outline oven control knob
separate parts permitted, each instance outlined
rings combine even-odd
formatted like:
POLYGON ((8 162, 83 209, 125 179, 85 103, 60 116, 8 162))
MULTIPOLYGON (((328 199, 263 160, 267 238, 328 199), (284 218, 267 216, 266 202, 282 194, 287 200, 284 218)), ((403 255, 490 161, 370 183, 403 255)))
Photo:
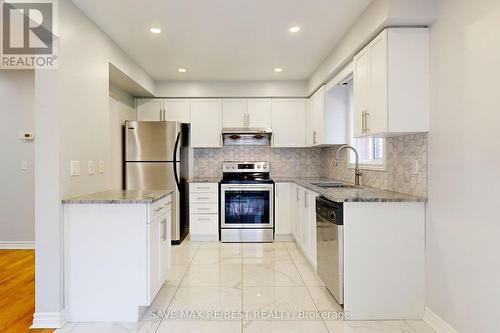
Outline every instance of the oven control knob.
POLYGON ((261 167, 261 165, 258 165, 257 168, 260 169, 261 167))

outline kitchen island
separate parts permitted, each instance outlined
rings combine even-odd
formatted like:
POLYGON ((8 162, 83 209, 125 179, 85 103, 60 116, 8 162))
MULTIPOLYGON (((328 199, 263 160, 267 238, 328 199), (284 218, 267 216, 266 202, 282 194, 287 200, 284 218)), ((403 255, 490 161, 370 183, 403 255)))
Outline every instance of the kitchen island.
POLYGON ((112 190, 63 200, 64 224, 65 307, 68 321, 78 322, 85 321, 139 321, 153 301, 167 277, 170 269, 171 225, 171 191, 128 191, 112 190))

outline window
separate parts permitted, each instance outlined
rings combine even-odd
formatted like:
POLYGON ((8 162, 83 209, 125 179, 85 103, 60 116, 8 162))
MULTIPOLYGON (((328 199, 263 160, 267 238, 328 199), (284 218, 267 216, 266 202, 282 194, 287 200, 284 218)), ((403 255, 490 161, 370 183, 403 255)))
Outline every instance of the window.
MULTIPOLYGON (((354 138, 354 126, 353 122, 354 114, 353 91, 353 82, 351 78, 347 83, 348 116, 347 118, 348 126, 348 143, 358 151, 360 168, 367 169, 379 169, 377 170, 385 169, 385 160, 384 156, 385 150, 385 138, 354 138)), ((350 166, 354 166, 355 162, 355 154, 349 150, 349 160, 350 166)))

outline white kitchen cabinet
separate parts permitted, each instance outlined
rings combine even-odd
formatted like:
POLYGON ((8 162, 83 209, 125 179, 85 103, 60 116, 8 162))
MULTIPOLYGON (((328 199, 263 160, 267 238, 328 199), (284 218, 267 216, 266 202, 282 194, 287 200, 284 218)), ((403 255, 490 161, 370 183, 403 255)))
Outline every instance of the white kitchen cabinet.
POLYGON ((292 183, 290 185, 290 210, 291 231, 295 240, 297 245, 312 266, 316 269, 317 265, 316 240, 316 198, 319 194, 292 183))
POLYGON ((288 99, 272 99, 272 108, 271 112, 272 116, 273 144, 274 147, 306 147, 306 100, 302 98, 290 98, 288 99))
POLYGON ((164 116, 163 109, 164 111, 164 106, 163 99, 146 99, 140 98, 135 100, 136 106, 136 121, 162 121, 164 116))
POLYGON ((160 281, 160 248, 161 228, 159 220, 155 220, 147 225, 148 243, 148 265, 149 269, 148 280, 148 302, 154 299, 155 295, 157 294, 160 289, 162 284, 160 281))
POLYGON ((222 125, 222 99, 193 99, 191 102, 191 146, 194 148, 217 148, 222 146, 222 139, 221 135, 222 125))
POLYGON ((223 99, 223 128, 239 128, 248 127, 247 122, 247 100, 243 98, 239 99, 234 98, 230 98, 226 99, 223 99))
POLYGON ((219 208, 218 187, 217 183, 189 183, 190 199, 190 220, 189 229, 190 239, 193 241, 219 241, 219 208))
POLYGON ((271 128, 271 98, 254 98, 252 99, 247 99, 247 115, 248 119, 247 121, 248 127, 255 128, 271 128))
POLYGON ((190 123, 190 111, 191 103, 190 99, 173 99, 167 98, 169 99, 164 99, 165 121, 172 121, 184 123, 190 123))
POLYGON ((282 183, 278 182, 280 183, 275 183, 275 235, 276 239, 285 240, 292 239, 292 229, 290 205, 291 201, 291 183, 282 183))
POLYGON ((298 203, 299 199, 298 192, 298 187, 295 183, 291 183, 290 186, 290 219, 292 235, 295 240, 298 239, 298 219, 299 221, 298 214, 298 203))
POLYGON ((316 240, 316 198, 318 194, 312 191, 306 190, 307 204, 306 206, 308 218, 307 222, 308 230, 308 238, 307 253, 310 261, 315 269, 317 269, 317 250, 316 245, 317 247, 316 240))
POLYGON ((75 203, 70 202, 63 205, 64 217, 64 261, 65 265, 64 288, 66 319, 72 321, 137 321, 141 319, 139 308, 150 306, 170 272, 170 248, 171 244, 170 229, 171 196, 169 195, 152 203, 143 202, 131 203, 116 203, 116 197, 112 195, 108 203, 94 201, 75 203))
POLYGON ((160 266, 159 270, 160 280, 162 284, 167 280, 169 273, 171 269, 171 229, 172 231, 171 222, 171 207, 165 213, 164 217, 160 220, 160 248, 159 252, 160 266))
POLYGON ((314 146, 335 145, 344 144, 346 141, 346 114, 345 103, 343 110, 340 102, 346 103, 338 99, 346 98, 347 94, 342 95, 342 88, 333 87, 328 89, 323 85, 310 97, 307 104, 306 123, 306 142, 307 146, 314 146))
POLYGON ((429 131, 429 36, 427 28, 388 28, 383 31, 361 51, 354 58, 354 133, 355 137, 368 136, 388 136, 429 131))
POLYGON ((152 99, 138 98, 136 101, 136 119, 139 121, 172 121, 184 123, 190 123, 190 99, 152 99))

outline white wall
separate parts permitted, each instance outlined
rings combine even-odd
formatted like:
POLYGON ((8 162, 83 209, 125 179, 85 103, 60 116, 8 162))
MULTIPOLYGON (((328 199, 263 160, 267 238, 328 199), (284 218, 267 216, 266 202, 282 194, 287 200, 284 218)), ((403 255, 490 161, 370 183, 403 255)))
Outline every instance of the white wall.
POLYGON ((156 96, 159 97, 304 97, 308 95, 307 90, 307 81, 158 81, 156 84, 156 96))
POLYGON ((437 0, 374 0, 361 15, 321 64, 317 68, 310 78, 308 84, 308 92, 312 93, 321 85, 326 82, 351 61, 354 55, 360 50, 382 30, 389 26, 422 26, 430 24, 435 21, 436 10, 435 5, 437 0))
POLYGON ((110 153, 108 171, 108 184, 107 188, 112 189, 122 189, 123 185, 123 135, 122 126, 126 120, 134 120, 135 117, 133 96, 113 85, 110 85, 109 106, 110 117, 109 120, 109 141, 110 145, 109 149, 110 153))
POLYGON ((500 307, 500 220, 498 212, 500 197, 500 83, 500 2, 496 0, 438 0, 438 20, 431 30, 431 131, 429 137, 429 178, 428 182, 429 202, 427 229, 427 306, 435 313, 461 332, 487 333, 500 331, 500 320, 498 315, 500 307))
POLYGON ((59 68, 55 70, 37 71, 35 81, 36 106, 35 124, 38 137, 36 142, 35 203, 36 254, 35 327, 54 326, 63 308, 62 232, 61 198, 99 191, 107 188, 110 156, 109 127, 110 122, 109 103, 109 62, 122 72, 153 94, 155 82, 69 0, 59 0, 59 68), (93 160, 96 166, 101 159, 106 161, 104 176, 97 172, 93 175, 87 175, 87 160, 93 160), (69 160, 80 160, 82 174, 78 177, 69 177, 69 160))
POLYGON ((34 216, 34 143, 19 139, 19 130, 34 131, 34 95, 35 79, 33 71, 0 70, 0 132, 0 152, 2 163, 0 179, 0 247, 23 246, 32 246, 35 237, 34 216), (27 161, 28 169, 22 171, 21 166, 23 161, 27 161))

